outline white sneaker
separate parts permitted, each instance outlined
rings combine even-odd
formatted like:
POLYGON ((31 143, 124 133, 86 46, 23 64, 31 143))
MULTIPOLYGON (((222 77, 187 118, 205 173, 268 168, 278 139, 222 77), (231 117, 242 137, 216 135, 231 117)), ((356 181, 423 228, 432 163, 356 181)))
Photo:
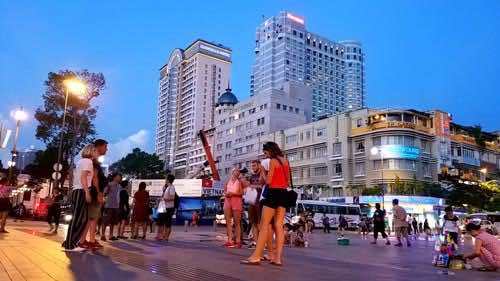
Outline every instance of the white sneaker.
POLYGON ((75 247, 77 248, 69 249, 64 249, 65 252, 83 252, 87 250, 86 248, 80 247, 75 247))

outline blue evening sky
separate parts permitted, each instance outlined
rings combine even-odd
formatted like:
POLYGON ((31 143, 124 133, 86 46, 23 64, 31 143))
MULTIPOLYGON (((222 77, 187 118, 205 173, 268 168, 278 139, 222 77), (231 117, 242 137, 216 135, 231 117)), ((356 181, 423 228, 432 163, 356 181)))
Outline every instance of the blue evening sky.
MULTIPOLYGON (((219 42, 233 49, 232 84, 234 91, 240 99, 248 98, 250 72, 253 59, 255 29, 262 19, 276 14, 282 9, 304 16, 307 29, 334 40, 356 39, 363 43, 366 55, 366 72, 367 102, 369 107, 410 107, 422 110, 439 108, 452 113, 455 122, 466 124, 480 124, 487 130, 500 130, 499 106, 500 102, 499 82, 500 78, 500 1, 403 1, 198 1, 14 1, 0 0, 0 117, 11 124, 9 110, 22 105, 32 114, 42 102, 43 82, 49 72, 67 68, 77 70, 85 68, 91 71, 104 73, 107 80, 107 89, 96 102, 99 106, 97 125, 99 135, 108 139, 121 154, 136 144, 153 151, 157 95, 158 70, 166 61, 173 48, 188 46, 196 37, 219 42)), ((25 148, 31 145, 42 146, 34 137, 36 121, 31 117, 21 131, 20 148, 25 148)))

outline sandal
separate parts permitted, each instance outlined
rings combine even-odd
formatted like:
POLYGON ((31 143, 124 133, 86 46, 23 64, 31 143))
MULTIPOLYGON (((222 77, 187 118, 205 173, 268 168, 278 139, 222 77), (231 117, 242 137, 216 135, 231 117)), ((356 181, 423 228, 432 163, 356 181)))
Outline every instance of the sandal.
POLYGON ((252 261, 248 259, 243 259, 245 260, 240 260, 240 264, 247 265, 260 265, 260 261, 252 261))
POLYGON ((270 264, 276 266, 280 266, 278 267, 284 266, 282 265, 284 264, 273 261, 271 261, 270 264))

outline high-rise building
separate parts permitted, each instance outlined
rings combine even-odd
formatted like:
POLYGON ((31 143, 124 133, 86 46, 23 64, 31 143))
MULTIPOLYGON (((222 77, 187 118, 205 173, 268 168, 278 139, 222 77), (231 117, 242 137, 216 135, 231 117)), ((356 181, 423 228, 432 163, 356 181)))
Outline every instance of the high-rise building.
POLYGON ((306 30, 305 22, 303 18, 288 12, 281 12, 276 16, 271 17, 258 26, 256 33, 255 61, 253 66, 251 80, 251 95, 257 95, 270 89, 281 89, 286 81, 298 81, 311 87, 313 91, 312 98, 312 114, 313 119, 334 113, 353 110, 365 107, 364 60, 365 56, 361 44, 355 41, 344 41, 336 42, 306 30))
POLYGON ((231 67, 231 49, 221 45, 198 39, 184 49, 173 49, 167 64, 160 69, 159 93, 156 135, 156 154, 165 162, 166 168, 178 177, 185 177, 191 169, 204 161, 205 157, 203 150, 196 136, 198 131, 214 127, 214 106, 218 98, 229 83, 231 67))
POLYGON ((18 154, 17 159, 17 163, 16 165, 19 170, 22 171, 29 165, 33 163, 36 159, 36 156, 39 150, 35 150, 34 148, 29 148, 31 149, 27 149, 24 151, 19 151, 18 154))

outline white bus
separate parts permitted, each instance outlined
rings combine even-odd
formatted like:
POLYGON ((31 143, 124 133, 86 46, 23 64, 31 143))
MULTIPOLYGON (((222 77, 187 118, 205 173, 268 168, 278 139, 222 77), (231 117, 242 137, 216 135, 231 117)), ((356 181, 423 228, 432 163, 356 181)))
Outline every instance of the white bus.
POLYGON ((322 217, 324 213, 330 220, 330 226, 336 228, 339 224, 339 216, 343 215, 346 219, 348 223, 348 227, 353 229, 357 228, 360 220, 360 209, 359 205, 349 204, 342 204, 311 200, 298 200, 296 207, 291 208, 290 212, 288 215, 290 223, 294 224, 298 222, 299 218, 299 214, 306 211, 313 214, 314 227, 319 228, 323 227, 322 217))

